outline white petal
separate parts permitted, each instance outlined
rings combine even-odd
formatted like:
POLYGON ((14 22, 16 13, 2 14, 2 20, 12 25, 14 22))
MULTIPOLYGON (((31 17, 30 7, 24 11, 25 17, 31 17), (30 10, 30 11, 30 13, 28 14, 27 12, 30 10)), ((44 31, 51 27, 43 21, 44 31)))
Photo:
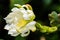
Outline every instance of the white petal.
POLYGON ((29 30, 25 30, 25 32, 21 33, 21 36, 24 37, 28 36, 30 32, 29 30), (27 33, 26 34, 26 32, 27 32, 27 33))
POLYGON ((9 30, 8 34, 12 35, 10 36, 15 36, 19 35, 19 32, 16 31, 16 29, 13 29, 9 30))
POLYGON ((24 14, 23 16, 25 20, 30 20, 29 16, 27 15, 29 14, 24 14))
POLYGON ((16 26, 13 24, 7 24, 4 29, 9 30, 14 29, 16 26))
POLYGON ((27 10, 27 14, 24 14, 23 16, 25 20, 28 20, 35 19, 35 16, 32 10, 27 10))
POLYGON ((27 14, 27 11, 24 9, 19 10, 22 12, 20 13, 27 14))
POLYGON ((29 14, 30 19, 35 19, 35 16, 32 10, 27 10, 27 11, 29 14))
POLYGON ((8 22, 9 24, 13 23, 14 19, 15 18, 7 18, 5 19, 7 24, 8 22))
POLYGON ((36 24, 36 22, 34 21, 31 22, 27 24, 27 26, 31 26, 36 24))
POLYGON ((36 27, 35 26, 36 22, 34 21, 33 21, 29 23, 25 26, 33 32, 36 31, 36 27))
POLYGON ((10 24, 13 23, 14 23, 21 19, 23 19, 23 14, 20 10, 16 10, 13 12, 9 13, 9 15, 5 18, 3 18, 7 21, 5 22, 10 24))
POLYGON ((30 26, 29 30, 30 29, 33 33, 34 32, 36 31, 36 27, 34 26, 30 26))
POLYGON ((28 14, 34 14, 32 10, 27 10, 28 14))
POLYGON ((9 24, 5 25, 4 29, 9 30, 11 28, 9 24))
POLYGON ((7 29, 8 30, 8 34, 10 34, 12 36, 16 36, 20 33, 16 31, 16 26, 13 24, 7 25, 9 24, 7 24, 4 29, 7 29))
POLYGON ((10 11, 15 11, 20 10, 16 7, 15 7, 10 11))

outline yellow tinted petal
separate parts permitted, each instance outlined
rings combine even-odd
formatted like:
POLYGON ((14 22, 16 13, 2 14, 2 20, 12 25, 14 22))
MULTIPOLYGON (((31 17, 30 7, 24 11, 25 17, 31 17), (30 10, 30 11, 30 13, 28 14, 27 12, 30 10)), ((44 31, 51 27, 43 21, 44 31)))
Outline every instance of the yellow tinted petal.
POLYGON ((36 27, 34 27, 36 26, 32 27, 29 29, 33 32, 37 31, 36 30, 36 27))
POLYGON ((23 19, 19 20, 17 24, 16 25, 16 26, 21 27, 22 27, 26 25, 27 21, 23 19))

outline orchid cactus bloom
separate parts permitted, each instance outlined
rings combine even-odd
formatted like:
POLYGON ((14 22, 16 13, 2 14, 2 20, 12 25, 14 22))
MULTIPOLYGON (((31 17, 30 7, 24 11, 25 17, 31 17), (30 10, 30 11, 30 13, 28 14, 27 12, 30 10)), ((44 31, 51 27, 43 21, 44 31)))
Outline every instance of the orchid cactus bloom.
POLYGON ((8 30, 8 34, 10 34, 11 36, 18 36, 20 33, 22 37, 28 36, 31 30, 32 32, 35 32, 36 30, 35 24, 37 23, 34 21, 33 20, 35 19, 35 16, 34 13, 33 14, 32 7, 28 4, 27 5, 23 5, 22 6, 18 4, 15 4, 15 6, 17 6, 17 7, 15 7, 11 10, 12 12, 8 14, 7 17, 4 18, 5 19, 7 24, 6 24, 4 29, 8 30), (26 7, 24 8, 24 7, 26 7), (26 8, 26 9, 25 9, 26 8))

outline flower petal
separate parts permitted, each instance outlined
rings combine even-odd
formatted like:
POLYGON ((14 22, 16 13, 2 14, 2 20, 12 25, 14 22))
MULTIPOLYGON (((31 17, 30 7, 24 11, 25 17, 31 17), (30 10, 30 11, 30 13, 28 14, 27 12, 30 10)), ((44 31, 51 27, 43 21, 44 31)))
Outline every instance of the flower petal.
POLYGON ((28 14, 24 14, 23 16, 25 20, 30 20, 29 15, 28 14))
POLYGON ((30 32, 29 30, 25 30, 25 32, 22 32, 21 35, 23 37, 28 36, 30 32))
POLYGON ((9 24, 5 25, 4 29, 9 30, 11 28, 9 24))
POLYGON ((26 25, 26 28, 30 29, 32 32, 36 31, 36 27, 35 26, 36 22, 34 21, 31 22, 26 25))
POLYGON ((24 14, 23 16, 25 20, 31 20, 35 19, 35 16, 32 10, 27 10, 27 14, 24 14))
POLYGON ((16 36, 20 34, 20 33, 17 32, 16 29, 13 29, 9 30, 8 34, 10 34, 12 36, 16 36))

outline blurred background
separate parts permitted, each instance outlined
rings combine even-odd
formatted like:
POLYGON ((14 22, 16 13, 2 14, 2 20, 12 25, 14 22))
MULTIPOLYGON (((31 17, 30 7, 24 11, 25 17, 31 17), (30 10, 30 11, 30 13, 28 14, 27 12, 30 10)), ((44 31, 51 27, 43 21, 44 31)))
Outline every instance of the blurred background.
MULTIPOLYGON (((8 31, 3 29, 5 28, 4 27, 6 24, 5 20, 3 18, 7 16, 9 13, 10 11, 11 13, 11 8, 13 8, 14 4, 19 4, 24 5, 22 4, 27 4, 27 3, 31 5, 36 16, 36 19, 34 20, 38 21, 38 20, 42 21, 45 25, 50 26, 49 24, 50 22, 49 21, 48 14, 52 12, 53 11, 57 11, 55 12, 60 13, 60 0, 0 0, 0 39, 3 40, 15 40, 15 37, 13 37, 9 35, 8 36, 8 31)), ((30 35, 25 39, 28 40, 40 40, 40 37, 44 35, 46 39, 47 40, 59 40, 59 31, 52 33, 48 35, 42 34, 44 33, 40 33, 37 31, 33 33, 31 31, 30 35)), ((19 40, 21 40, 20 38, 19 40)))

